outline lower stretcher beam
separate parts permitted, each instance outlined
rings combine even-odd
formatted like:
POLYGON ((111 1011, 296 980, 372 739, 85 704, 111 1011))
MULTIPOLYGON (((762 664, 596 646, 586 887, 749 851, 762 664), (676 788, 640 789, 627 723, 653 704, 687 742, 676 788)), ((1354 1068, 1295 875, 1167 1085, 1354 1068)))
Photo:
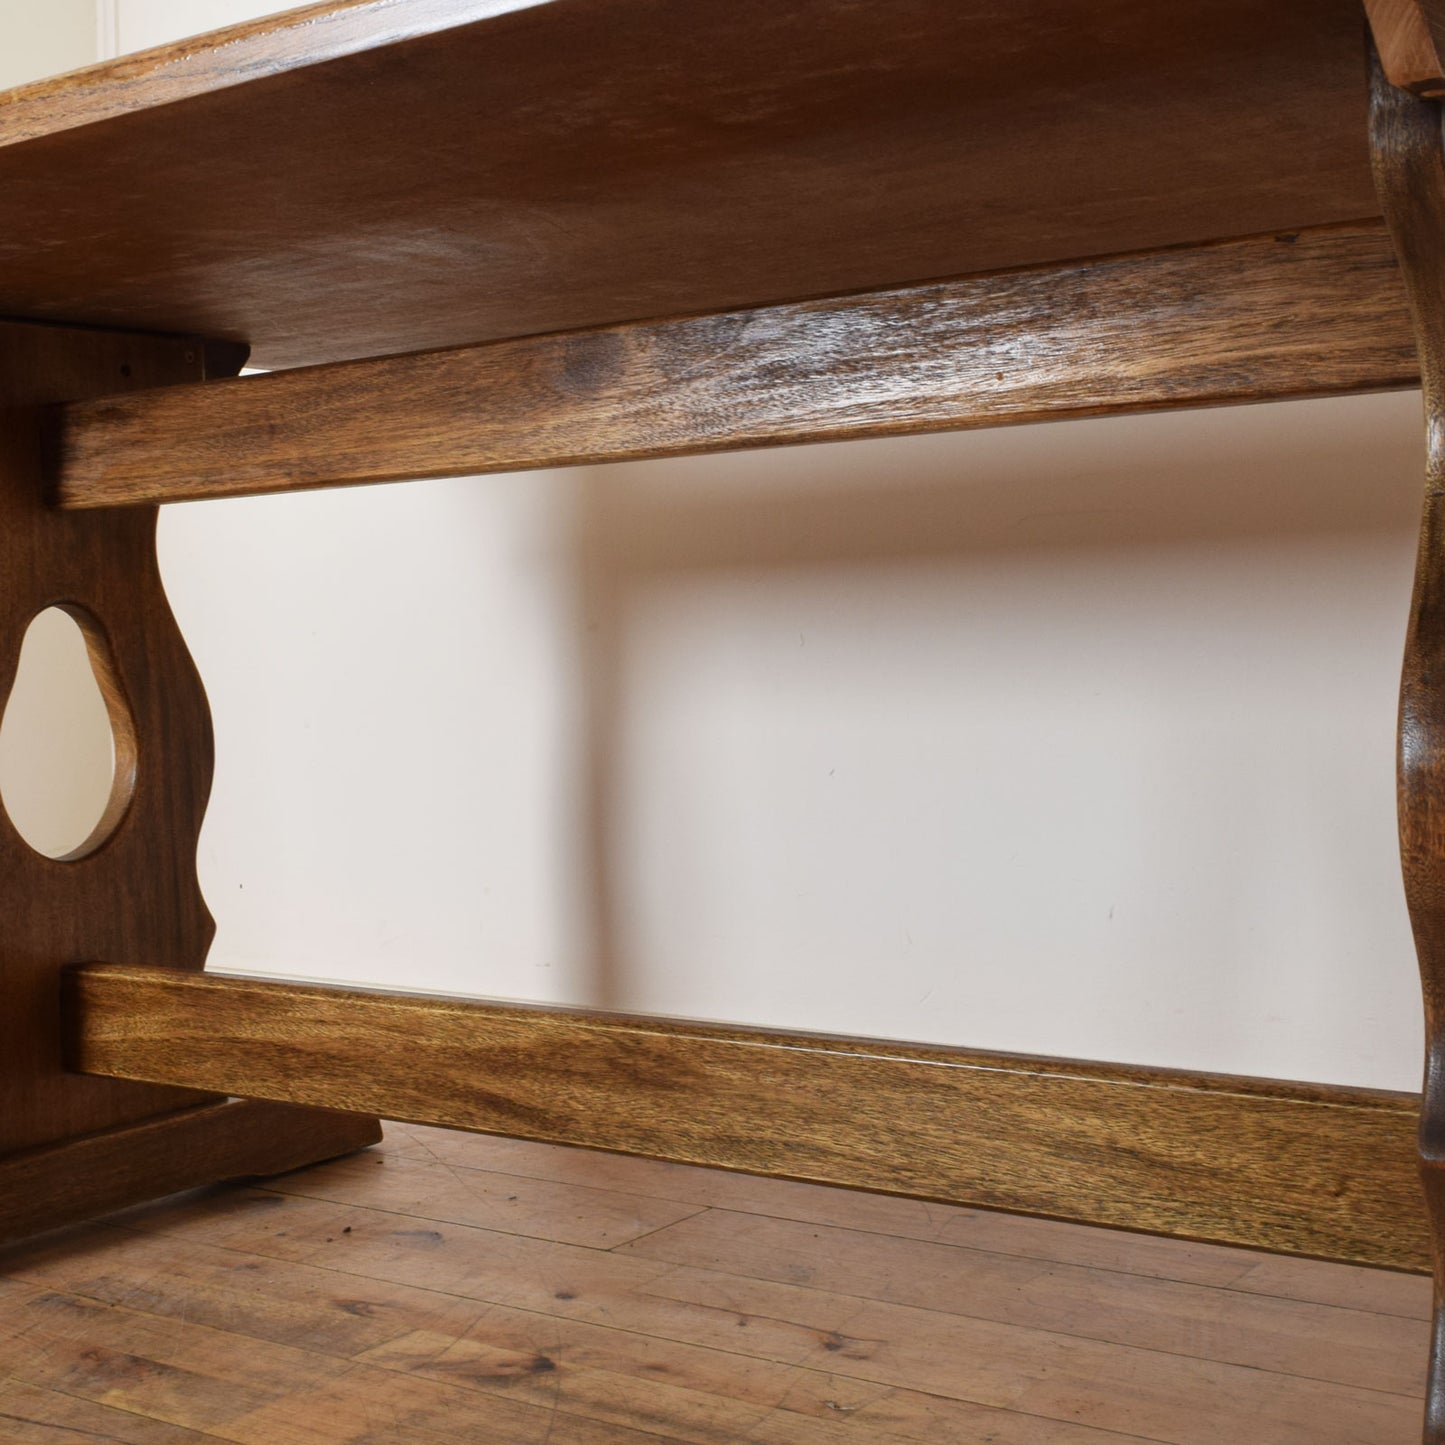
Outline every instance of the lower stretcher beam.
POLYGON ((1412 1095, 761 1030, 95 963, 68 970, 64 983, 69 1064, 80 1072, 387 1117, 1360 1263, 1427 1271, 1430 1258, 1413 1145, 1420 1100, 1412 1095))

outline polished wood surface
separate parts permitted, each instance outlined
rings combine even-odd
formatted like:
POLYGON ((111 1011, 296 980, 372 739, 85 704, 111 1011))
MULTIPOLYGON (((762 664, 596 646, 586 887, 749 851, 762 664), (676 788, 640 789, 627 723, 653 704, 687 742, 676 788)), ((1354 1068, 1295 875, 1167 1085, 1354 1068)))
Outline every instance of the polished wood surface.
MULTIPOLYGON (((85 627, 121 731, 122 781, 100 835, 70 861, 39 860, 0 824, 0 902, 7 903, 0 1050, 0 1184, 46 1179, 69 1211, 238 1166, 242 1149, 194 1159, 175 1142, 202 1116, 282 1122, 206 1101, 209 1091, 416 1120, 1420 1271, 1429 1254, 1409 1140, 1418 1102, 1408 1096, 213 977, 198 973, 211 925, 194 883, 193 854, 211 766, 204 698, 159 590, 152 543, 155 500, 327 484, 1410 384, 1397 281, 1371 219, 1355 0, 1181 0, 1162 25, 1144 0, 1023 0, 1009 4, 636 0, 352 1, 0 96, 0 313, 65 325, 0 327, 0 690, 34 610, 63 604, 85 627), (75 325, 221 338, 218 370, 234 371, 247 343, 263 367, 387 359, 252 381, 205 382, 208 351, 190 342, 90 337, 75 325), (135 502, 131 514, 47 510, 39 489, 47 476, 71 508, 135 502), (123 1161, 130 1122, 193 1101, 197 1109, 144 1124, 123 1161), (59 1151, 94 1168, 79 1189, 59 1151)), ((1438 731, 1445 663, 1442 464, 1433 455, 1402 724, 1402 831, 1433 1039, 1422 1145, 1437 1237, 1445 1236, 1443 823, 1438 731)), ((1374 154, 1420 333, 1428 409, 1438 431, 1444 201, 1438 110, 1375 79, 1374 154)), ((1381 1440, 1408 1364, 1398 1350, 1360 1403, 1311 1381, 1275 1413, 1217 1369, 1189 1405, 1224 1402, 1221 1427, 1160 1436, 1126 1409, 1096 1423, 1129 1435, 1235 1445, 1265 1417, 1280 1441, 1381 1440)), ((26 1387, 53 1392, 94 1370, 110 1403, 135 1375, 209 1377, 252 1388, 212 1339, 141 1326, 26 1387)), ((227 1438, 284 1440, 303 1393, 344 1419, 355 1372, 286 1359, 276 1397, 206 1407, 227 1438)), ((77 1318, 21 1282, 15 1359, 66 1358, 77 1318)), ((672 1278, 740 1226, 661 1222, 635 1256, 672 1278)), ((1038 1415, 1077 1424, 1063 1376, 1124 1385, 1088 1350, 1048 1354, 1038 1415)), ((1387 42, 1427 92, 1433 10, 1382 6, 1387 42)), ((893 1317, 849 1302, 848 1315, 813 1314, 829 1353, 864 1358, 893 1317)), ((295 1158, 367 1140, 371 1124, 310 1114, 295 1158)), ((971 1327, 909 1342, 957 1367, 999 1343, 971 1327)), ((1439 1288, 1429 1440, 1445 1442, 1439 1288)), ((793 1268, 789 1241, 765 1227, 746 1235, 772 1269, 793 1268)), ((702 1299, 728 1333, 750 1325, 725 1287, 702 1299)), ((431 1343, 387 1340, 386 1368, 415 1371, 431 1343)), ((465 1278, 442 1230, 426 1230, 440 1280, 465 1278)), ((555 1413, 511 1417, 519 1437, 560 1441, 555 1413)), ((442 1412, 434 1433, 454 1439, 460 1414, 442 1412)), ((574 1438, 607 1439, 610 1426, 590 1419, 574 1438)))
POLYGON ((557 0, 490 4, 397 0, 390 4, 323 6, 0 96, 0 313, 250 341, 264 368, 410 351, 688 312, 709 312, 1018 266, 1349 221, 1379 214, 1367 170, 1358 0, 1174 0, 1164 24, 1152 0, 898 0, 883 6, 844 1, 557 0))
POLYGON ((126 753, 134 769, 133 789, 122 786, 120 822, 106 842, 75 861, 55 861, 32 850, 0 810, 0 1154, 105 1128, 196 1102, 200 1094, 108 1084, 67 1075, 61 1067, 56 999, 60 968, 81 957, 96 956, 199 969, 214 928, 196 882, 195 847, 211 779, 211 729, 205 695, 165 598, 154 552, 155 508, 119 515, 64 515, 44 505, 40 404, 136 388, 199 380, 206 374, 204 349, 191 342, 6 323, 0 326, 0 700, 9 696, 27 624, 43 608, 61 604, 83 621, 89 643, 108 660, 116 711, 131 721, 121 745, 117 773, 124 783, 126 753))
POLYGON ((1418 1099, 1404 1095, 607 1015, 109 965, 85 965, 67 973, 68 1056, 78 1070, 646 1155, 1400 1268, 1423 1269, 1429 1257, 1412 1150, 1418 1099))
POLYGON ((507 1140, 388 1124, 381 1149, 250 1188, 217 1191, 140 1210, 0 1255, 0 1427, 16 1445, 112 1440, 142 1445, 402 1445, 513 1442, 583 1445, 847 1445, 1407 1445, 1417 1439, 1431 1286, 1422 1278, 507 1140))
POLYGON ((366 1148, 381 1138, 380 1124, 374 1119, 283 1105, 224 1100, 175 1111, 139 1123, 0 1157, 0 1240, 7 1243, 117 1209, 195 1187, 233 1179, 282 1173, 316 1161, 366 1148))
POLYGON ((0 147, 74 129, 119 120, 130 114, 201 98, 209 94, 437 33, 526 7, 517 0, 320 0, 228 26, 203 36, 192 36, 53 77, 45 77, 0 93, 0 147))
POLYGON ((1387 235, 1377 223, 1314 230, 775 308, 492 343, 477 347, 312 368, 74 404, 56 417, 56 493, 64 506, 111 506, 679 454, 695 451, 1036 421, 1045 418, 1329 394, 1418 384, 1418 364, 1402 288, 1387 235))
POLYGON ((27 846, 0 805, 0 1235, 10 1235, 187 1185, 331 1156, 364 1143, 374 1124, 301 1110, 193 1109, 211 1094, 83 1079, 63 1069, 60 1047, 58 993, 61 967, 87 955, 148 960, 173 969, 200 969, 214 929, 196 880, 195 847, 211 780, 211 727, 204 692, 166 601, 156 560, 154 507, 113 514, 66 515, 46 505, 42 478, 43 404, 127 389, 190 382, 239 366, 241 355, 197 342, 0 322, 0 701, 9 696, 28 622, 47 606, 62 606, 81 622, 116 729, 116 782, 104 817, 90 839, 65 860, 44 856, 27 846))
POLYGON ((1364 0, 1373 36, 1387 79, 1393 84, 1423 96, 1445 95, 1445 4, 1438 0, 1364 0))
POLYGON ((1401 689, 1399 759, 1399 818, 1406 893, 1418 951, 1425 1003, 1426 1067, 1419 1145, 1435 1255, 1436 1307, 1426 1439, 1429 1445, 1445 1443, 1445 155, 1442 150, 1440 102, 1412 97, 1389 83, 1376 64, 1372 92, 1371 134, 1377 181, 1407 287, 1420 350, 1428 447, 1422 525, 1401 689))

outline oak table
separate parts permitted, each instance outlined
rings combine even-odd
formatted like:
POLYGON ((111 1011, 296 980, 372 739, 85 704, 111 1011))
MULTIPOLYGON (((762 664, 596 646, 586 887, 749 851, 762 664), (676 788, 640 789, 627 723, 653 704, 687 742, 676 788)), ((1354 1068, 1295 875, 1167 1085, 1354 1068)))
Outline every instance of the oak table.
POLYGON ((0 699, 9 692, 25 627, 46 606, 64 607, 82 627, 118 740, 110 806, 90 839, 66 859, 41 857, 0 813, 0 1230, 10 1239, 194 1184, 289 1168, 373 1143, 379 1115, 1402 1269, 1437 1273, 1437 1330, 1425 1439, 1445 1445, 1439 1252, 1445 1237, 1445 388, 1445 0, 1367 0, 1373 44, 1358 0, 890 0, 334 0, 0 95, 0 699), (1403 858, 1424 983, 1428 1067, 1422 1096, 209 975, 203 969, 213 927, 195 879, 195 847, 213 767, 206 697, 166 603, 153 549, 157 505, 169 501, 1420 385, 1430 445, 1418 579, 1404 670, 1400 787, 1403 858))

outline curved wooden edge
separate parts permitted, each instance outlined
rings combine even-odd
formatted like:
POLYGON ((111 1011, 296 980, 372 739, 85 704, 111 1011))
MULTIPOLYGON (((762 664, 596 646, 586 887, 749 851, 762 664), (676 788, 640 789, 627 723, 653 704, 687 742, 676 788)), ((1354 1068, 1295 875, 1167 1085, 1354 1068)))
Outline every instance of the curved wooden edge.
POLYGON ((0 629, 6 637, 0 686, 13 683, 14 646, 35 614, 55 605, 87 618, 88 641, 104 654, 110 688, 128 722, 118 746, 120 764, 134 763, 134 786, 108 810, 112 831, 68 860, 49 859, 31 849, 0 810, 0 1157, 201 1102, 196 1093, 98 1086, 66 1076, 61 1066, 55 1002, 57 974, 81 947, 176 967, 201 967, 214 929, 196 878, 195 849, 211 779, 211 725, 204 690, 164 595, 154 548, 156 509, 142 509, 94 527, 49 507, 44 491, 42 408, 45 404, 137 388, 201 382, 207 374, 204 347, 190 340, 0 321, 0 573, 0 629))
POLYGON ((548 2, 544 0, 324 0, 97 64, 0 92, 0 147, 88 125, 296 70, 548 2))
POLYGON ((85 965, 67 973, 65 999, 71 1065, 94 1074, 191 1086, 453 1127, 1204 1240, 1416 1271, 1429 1267, 1412 1144, 1419 1104, 1415 1096, 673 1021, 110 965, 85 965))
POLYGON ((730 313, 633 324, 289 371, 73 404, 56 410, 52 484, 62 507, 84 509, 577 464, 1150 410, 1324 395, 1411 386, 1419 377, 1405 299, 1388 239, 1378 222, 1364 222, 730 313))
POLYGON ((199 382, 240 365, 241 352, 192 340, 0 321, 0 709, 9 695, 21 636, 30 620, 46 607, 61 606, 81 622, 116 729, 118 783, 100 831, 68 858, 48 858, 28 846, 0 807, 0 1234, 13 1236, 218 1178, 289 1168, 372 1142, 376 1123, 271 1107, 236 1110, 205 1093, 79 1078, 62 1066, 58 979, 67 962, 99 953, 192 970, 202 968, 214 927, 196 878, 195 851, 211 781, 213 733, 204 688, 165 596, 155 552, 156 509, 81 518, 47 505, 42 471, 43 405, 132 388, 199 382))
POLYGON ((101 816, 87 837, 60 861, 74 861, 86 856, 104 843, 119 826, 133 798, 139 766, 139 739, 134 718, 104 629, 86 609, 69 602, 61 604, 62 609, 74 620, 82 633, 91 669, 101 692, 113 739, 113 774, 110 792, 101 816))
POLYGON ((1371 146, 1377 186, 1406 285, 1420 356, 1427 437, 1425 490, 1415 583, 1402 672, 1398 780, 1399 825, 1406 895, 1418 952, 1425 1012, 1426 1062, 1419 1148, 1433 1246, 1436 1300, 1426 1427, 1428 1445, 1445 1443, 1445 155, 1442 150, 1440 103, 1414 97, 1389 82, 1377 58, 1371 57, 1371 146))

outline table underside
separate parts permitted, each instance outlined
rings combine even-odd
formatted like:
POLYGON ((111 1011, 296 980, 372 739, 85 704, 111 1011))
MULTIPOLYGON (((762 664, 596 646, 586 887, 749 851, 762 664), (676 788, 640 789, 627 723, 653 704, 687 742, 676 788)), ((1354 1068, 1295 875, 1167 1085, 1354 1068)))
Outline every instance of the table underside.
POLYGON ((1352 0, 1144 0, 739 0, 358 0, 317 6, 0 95, 0 315, 249 342, 256 366, 278 368, 895 286, 938 278, 1377 217, 1366 148, 1362 13, 1352 0))

